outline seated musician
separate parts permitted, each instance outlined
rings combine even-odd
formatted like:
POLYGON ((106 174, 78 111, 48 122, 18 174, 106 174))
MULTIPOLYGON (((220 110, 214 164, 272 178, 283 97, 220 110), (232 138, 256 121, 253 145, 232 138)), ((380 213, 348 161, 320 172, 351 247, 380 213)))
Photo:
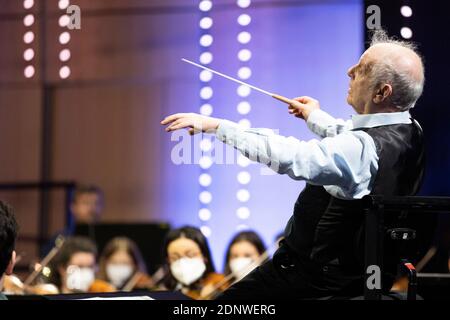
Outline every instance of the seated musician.
POLYGON ((89 238, 81 237, 72 237, 67 239, 51 263, 51 270, 50 281, 58 287, 61 293, 65 294, 70 293, 99 292, 106 292, 115 291, 112 286, 95 278, 97 249, 95 244, 89 238))
POLYGON ((171 230, 166 237, 163 252, 163 257, 165 264, 166 276, 163 282, 164 288, 168 290, 180 290, 181 292, 194 299, 208 299, 209 295, 215 291, 222 288, 224 276, 220 274, 216 274, 207 240, 200 230, 194 227, 187 226, 182 228, 171 230))
POLYGON ((146 266, 140 250, 135 242, 128 238, 124 237, 116 237, 109 241, 105 247, 99 259, 99 268, 98 279, 106 281, 113 285, 116 289, 123 291, 129 291, 143 289, 152 289, 154 286, 153 282, 150 276, 148 276, 146 266))
POLYGON ((43 258, 52 249, 58 236, 65 236, 63 237, 75 236, 76 226, 85 225, 94 226, 100 219, 103 211, 104 203, 104 197, 103 192, 99 187, 92 185, 79 185, 74 191, 70 200, 71 223, 63 230, 54 235, 43 247, 40 253, 43 258))
POLYGON ((230 276, 233 281, 238 281, 241 279, 256 267, 263 262, 261 260, 266 251, 266 248, 264 243, 260 236, 254 231, 243 231, 236 234, 232 239, 226 251, 224 272, 227 277, 230 276))
POLYGON ((0 300, 6 300, 7 298, 2 294, 3 288, 4 275, 11 275, 15 264, 16 254, 14 250, 17 234, 18 226, 11 208, 7 205, 0 201, 0 300))

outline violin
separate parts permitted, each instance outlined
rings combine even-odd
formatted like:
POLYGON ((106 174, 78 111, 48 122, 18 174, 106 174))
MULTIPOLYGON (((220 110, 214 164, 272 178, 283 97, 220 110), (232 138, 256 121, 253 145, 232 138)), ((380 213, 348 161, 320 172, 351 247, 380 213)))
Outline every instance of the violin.
MULTIPOLYGON (((61 236, 56 239, 55 246, 50 252, 42 261, 41 263, 36 263, 32 272, 23 283, 18 276, 14 275, 5 275, 4 280, 4 292, 13 295, 44 295, 59 294, 59 289, 54 284, 46 283, 40 283, 32 284, 60 249, 65 239, 61 236)), ((19 255, 16 262, 21 261, 21 256, 19 255)))
POLYGON ((10 295, 23 295, 25 294, 25 290, 23 282, 16 276, 14 275, 5 275, 4 278, 3 288, 3 292, 4 292, 10 295))
POLYGON ((99 293, 112 292, 116 292, 117 290, 114 286, 107 282, 99 279, 95 279, 93 283, 91 285, 88 290, 89 293, 99 293))
POLYGON ((154 288, 155 287, 155 283, 152 278, 152 277, 142 272, 138 271, 134 273, 134 274, 127 283, 123 286, 122 291, 129 292, 135 289, 143 289, 150 290, 154 288))
MULTIPOLYGON (((239 279, 238 275, 232 272, 226 276, 222 276, 222 280, 215 283, 212 287, 208 293, 206 290, 200 298, 200 299, 207 300, 212 300, 216 298, 219 294, 227 289, 231 286, 239 279)), ((278 239, 268 247, 266 251, 262 253, 260 257, 253 262, 243 270, 239 272, 245 274, 246 274, 263 263, 269 259, 269 254, 270 250, 278 246, 282 238, 278 239)))
POLYGON ((38 284, 34 285, 27 285, 22 282, 16 275, 4 276, 4 292, 5 292, 11 295, 50 295, 59 293, 59 289, 55 285, 47 283, 38 284))
POLYGON ((26 278, 23 284, 26 293, 37 294, 59 294, 59 289, 55 285, 46 283, 42 284, 43 283, 32 285, 32 284, 58 253, 62 247, 65 241, 65 237, 61 235, 56 238, 54 247, 51 250, 44 258, 40 263, 36 263, 31 274, 26 278))
POLYGON ((189 297, 195 300, 210 300, 213 293, 221 292, 225 290, 229 285, 227 281, 226 282, 226 278, 223 274, 213 273, 209 273, 205 278, 200 281, 198 286, 194 289, 181 290, 183 293, 189 297))
MULTIPOLYGON (((154 288, 154 282, 150 276, 142 272, 137 271, 129 280, 120 291, 129 292, 135 289, 144 289, 149 290, 154 288)), ((92 284, 88 291, 88 292, 92 293, 111 292, 115 292, 119 290, 107 281, 96 279, 92 284)))

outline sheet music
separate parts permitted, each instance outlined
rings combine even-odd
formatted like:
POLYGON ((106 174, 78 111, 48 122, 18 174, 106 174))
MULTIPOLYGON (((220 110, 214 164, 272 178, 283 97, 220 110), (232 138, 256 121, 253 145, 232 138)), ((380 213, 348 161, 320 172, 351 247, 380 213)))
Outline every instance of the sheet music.
POLYGON ((156 300, 148 296, 127 296, 125 297, 94 297, 90 298, 78 299, 79 300, 156 300))

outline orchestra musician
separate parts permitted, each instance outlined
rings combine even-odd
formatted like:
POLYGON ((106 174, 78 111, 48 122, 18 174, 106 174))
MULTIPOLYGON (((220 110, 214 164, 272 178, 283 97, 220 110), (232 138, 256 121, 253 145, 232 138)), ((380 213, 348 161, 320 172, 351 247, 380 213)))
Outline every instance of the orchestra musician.
POLYGON ((190 297, 194 299, 206 299, 215 288, 216 284, 222 282, 225 277, 221 274, 216 273, 211 256, 210 250, 206 238, 198 228, 186 226, 181 228, 172 230, 167 234, 163 250, 163 258, 165 265, 166 276, 163 280, 163 287, 160 289, 173 290, 178 290, 190 297))
POLYGON ((17 235, 18 226, 12 209, 11 207, 0 201, 0 300, 7 300, 6 296, 2 294, 3 290, 4 276, 12 275, 16 257, 15 246, 17 235))
MULTIPOLYGON (((242 231, 236 234, 231 240, 226 251, 224 271, 224 278, 213 286, 208 295, 203 297, 204 299, 211 300, 217 298, 220 294, 222 292, 235 283, 239 281, 257 267, 266 261, 269 257, 269 249, 267 249, 261 237, 256 232, 248 230, 250 231, 242 231)), ((275 246, 278 243, 274 243, 275 246)))
POLYGON ((104 197, 103 192, 99 187, 92 185, 78 185, 74 191, 70 200, 70 209, 72 220, 66 227, 66 228, 53 236, 49 242, 44 245, 41 252, 41 256, 45 256, 52 248, 58 236, 68 237, 70 236, 74 236, 76 231, 76 226, 82 225, 93 226, 100 220, 104 206, 104 197))
POLYGON ((51 263, 51 268, 50 281, 57 286, 62 294, 74 293, 97 292, 111 292, 116 291, 114 287, 106 282, 95 278, 97 249, 95 244, 89 238, 83 237, 72 237, 67 239, 62 247, 51 263))
POLYGON ((128 291, 144 289, 152 289, 154 286, 152 279, 147 273, 147 269, 141 253, 136 243, 130 239, 125 237, 117 237, 110 240, 106 245, 99 259, 99 266, 98 279, 108 282, 121 291, 128 291))
POLYGON ((236 234, 231 240, 226 251, 224 271, 225 276, 233 275, 232 282, 241 280, 247 273, 253 270, 253 268, 259 266, 254 262, 257 262, 261 256, 266 252, 266 247, 260 236, 255 231, 243 231, 236 234))

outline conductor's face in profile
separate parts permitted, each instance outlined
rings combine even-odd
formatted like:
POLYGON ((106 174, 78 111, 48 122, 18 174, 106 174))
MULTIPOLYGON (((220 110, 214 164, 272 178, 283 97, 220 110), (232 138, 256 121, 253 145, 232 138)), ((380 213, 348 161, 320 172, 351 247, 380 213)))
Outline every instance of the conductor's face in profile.
POLYGON ((357 64, 349 68, 347 73, 350 78, 350 83, 347 98, 348 104, 352 106, 358 114, 364 114, 386 112, 397 112, 406 110, 412 107, 422 92, 424 78, 423 73, 423 66, 420 58, 413 50, 394 43, 380 43, 372 46, 364 52, 357 64))
POLYGON ((358 63, 349 68, 347 73, 350 78, 349 90, 348 91, 347 100, 348 104, 352 106, 358 114, 364 113, 364 106, 369 102, 372 95, 371 93, 370 78, 370 62, 369 64, 370 53, 365 52, 361 57, 358 63))

